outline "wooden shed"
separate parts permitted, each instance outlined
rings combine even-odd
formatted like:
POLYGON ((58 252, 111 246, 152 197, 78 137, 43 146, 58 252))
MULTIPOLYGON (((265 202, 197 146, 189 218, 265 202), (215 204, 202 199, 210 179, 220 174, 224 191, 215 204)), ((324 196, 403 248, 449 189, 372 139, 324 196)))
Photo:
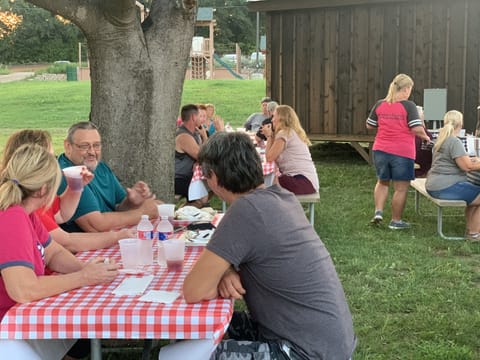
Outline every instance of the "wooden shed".
POLYGON ((266 64, 267 94, 280 103, 288 104, 295 108, 311 140, 351 141, 354 146, 360 141, 372 141, 374 133, 366 130, 365 121, 370 109, 376 100, 385 97, 390 82, 397 73, 405 73, 411 76, 415 83, 412 100, 422 106, 424 89, 447 88, 447 109, 456 109, 463 112, 467 132, 474 132, 477 120, 477 108, 479 104, 480 32, 480 0, 261 0, 247 2, 250 11, 266 12, 267 59, 266 64))

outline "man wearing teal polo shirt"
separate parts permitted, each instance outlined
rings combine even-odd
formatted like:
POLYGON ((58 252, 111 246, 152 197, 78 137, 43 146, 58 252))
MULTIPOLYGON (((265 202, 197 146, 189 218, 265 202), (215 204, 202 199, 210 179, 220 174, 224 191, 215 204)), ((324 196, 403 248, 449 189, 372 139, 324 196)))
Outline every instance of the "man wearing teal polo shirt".
MULTIPOLYGON (((80 122, 71 126, 64 142, 64 153, 60 155, 58 161, 62 169, 71 166, 84 165, 94 174, 94 178, 84 189, 79 204, 75 213, 69 221, 61 226, 65 231, 72 232, 84 231, 93 232, 108 231, 112 229, 135 225, 139 223, 142 213, 154 217, 158 217, 157 206, 158 202, 146 183, 139 181, 131 188, 124 189, 113 172, 106 163, 101 160, 101 138, 97 127, 91 122, 80 122)), ((67 185, 64 177, 58 191, 62 193, 67 185)))

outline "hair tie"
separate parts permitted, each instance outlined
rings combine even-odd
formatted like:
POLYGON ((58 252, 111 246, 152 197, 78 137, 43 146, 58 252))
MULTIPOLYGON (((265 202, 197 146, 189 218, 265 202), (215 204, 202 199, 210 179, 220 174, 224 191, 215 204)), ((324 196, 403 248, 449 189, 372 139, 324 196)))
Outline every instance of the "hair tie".
POLYGON ((14 178, 13 179, 9 179, 16 185, 19 186, 20 184, 21 183, 17 180, 19 179, 14 178))

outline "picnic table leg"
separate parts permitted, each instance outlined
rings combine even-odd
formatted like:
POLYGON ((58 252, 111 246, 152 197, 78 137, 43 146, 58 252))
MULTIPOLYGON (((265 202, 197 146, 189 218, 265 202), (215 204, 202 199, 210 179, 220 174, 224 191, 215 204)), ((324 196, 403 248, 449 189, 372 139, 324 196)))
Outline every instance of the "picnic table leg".
POLYGON ((100 360, 102 359, 101 346, 101 339, 91 339, 91 360, 100 360))
POLYGON ((314 203, 310 203, 309 206, 309 212, 310 222, 313 227, 314 225, 314 203))
POLYGON ((443 239, 450 240, 464 240, 464 237, 455 237, 445 236, 443 233, 443 219, 442 208, 438 206, 437 221, 437 229, 438 233, 443 239))

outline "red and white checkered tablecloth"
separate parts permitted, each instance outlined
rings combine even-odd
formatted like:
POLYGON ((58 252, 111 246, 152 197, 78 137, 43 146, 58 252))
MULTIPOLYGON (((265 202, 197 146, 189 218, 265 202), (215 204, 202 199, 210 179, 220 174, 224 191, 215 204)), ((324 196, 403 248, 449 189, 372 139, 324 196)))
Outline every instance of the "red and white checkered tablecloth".
MULTIPOLYGON (((39 301, 26 304, 17 304, 8 311, 0 324, 0 338, 17 339, 91 338, 102 339, 214 339, 216 343, 220 341, 230 322, 233 310, 233 301, 220 298, 195 304, 187 304, 181 296, 171 304, 155 303, 138 301, 139 296, 116 296, 112 292, 128 275, 119 275, 111 284, 85 287, 39 301)), ((187 247, 183 272, 168 272, 166 268, 153 265, 149 269, 155 277, 145 292, 150 290, 181 291, 184 278, 203 250, 203 247, 187 247)), ((119 246, 80 254, 79 258, 85 261, 94 256, 102 256, 120 261, 119 246)))

